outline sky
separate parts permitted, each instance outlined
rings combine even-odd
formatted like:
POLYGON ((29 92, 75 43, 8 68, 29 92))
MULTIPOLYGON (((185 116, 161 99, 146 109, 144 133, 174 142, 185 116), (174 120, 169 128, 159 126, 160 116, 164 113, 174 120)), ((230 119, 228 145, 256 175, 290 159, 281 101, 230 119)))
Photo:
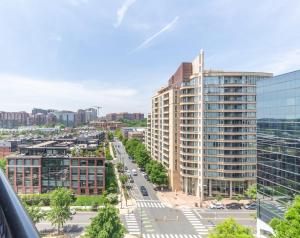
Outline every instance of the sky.
POLYGON ((216 69, 232 71, 260 71, 278 74, 300 69, 300 0, 243 0, 81 0, 0 0, 0 111, 31 111, 32 107, 74 110, 96 106, 101 106, 101 114, 112 112, 150 112, 151 98, 157 89, 167 84, 167 80, 176 70, 180 63, 192 61, 203 48, 205 55, 205 69, 216 69))

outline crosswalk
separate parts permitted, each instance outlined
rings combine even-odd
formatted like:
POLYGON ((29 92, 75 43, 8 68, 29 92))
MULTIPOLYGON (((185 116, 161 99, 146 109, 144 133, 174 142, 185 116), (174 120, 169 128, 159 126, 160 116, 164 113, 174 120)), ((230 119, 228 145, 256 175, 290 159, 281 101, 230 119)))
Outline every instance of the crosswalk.
POLYGON ((134 214, 126 214, 125 217, 125 222, 127 230, 129 234, 140 234, 140 228, 136 218, 134 214))
POLYGON ((202 236, 201 235, 185 234, 143 234, 143 238, 202 238, 202 236))
POLYGON ((183 212, 187 219, 192 225, 194 227, 198 234, 202 235, 206 235, 208 234, 208 230, 206 226, 204 226, 200 220, 191 209, 183 209, 183 212))
POLYGON ((167 207, 164 204, 157 200, 139 200, 135 201, 137 202, 137 207, 148 208, 162 208, 167 207))

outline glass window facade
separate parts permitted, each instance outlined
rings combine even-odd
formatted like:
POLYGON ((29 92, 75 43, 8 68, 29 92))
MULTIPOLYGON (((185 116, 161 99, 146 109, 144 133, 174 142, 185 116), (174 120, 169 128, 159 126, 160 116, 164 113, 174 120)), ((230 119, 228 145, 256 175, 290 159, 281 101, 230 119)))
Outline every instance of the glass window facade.
POLYGON ((259 202, 258 217, 262 220, 267 223, 274 217, 282 218, 287 206, 292 202, 295 195, 300 194, 300 98, 300 71, 297 71, 275 77, 274 78, 260 81, 257 84, 257 164, 257 170, 258 196, 259 202))

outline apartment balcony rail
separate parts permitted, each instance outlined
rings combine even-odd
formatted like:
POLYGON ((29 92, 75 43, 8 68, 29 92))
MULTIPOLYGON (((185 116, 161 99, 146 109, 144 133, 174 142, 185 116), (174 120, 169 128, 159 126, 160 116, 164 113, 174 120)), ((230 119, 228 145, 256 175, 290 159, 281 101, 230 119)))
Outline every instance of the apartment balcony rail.
POLYGON ((27 238, 38 238, 39 234, 14 191, 1 169, 0 170, 0 238, 20 238, 18 237, 27 238))

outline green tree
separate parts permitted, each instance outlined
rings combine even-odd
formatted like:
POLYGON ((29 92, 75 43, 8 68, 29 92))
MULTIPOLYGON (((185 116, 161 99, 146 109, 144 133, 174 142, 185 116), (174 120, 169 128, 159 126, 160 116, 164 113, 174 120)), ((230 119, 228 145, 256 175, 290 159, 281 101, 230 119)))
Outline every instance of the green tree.
POLYGON ((117 193, 118 186, 117 185, 117 181, 113 164, 111 163, 107 163, 106 166, 106 174, 105 178, 106 190, 108 193, 117 193))
POLYGON ((250 186, 249 186, 245 192, 246 196, 253 200, 256 200, 257 196, 257 186, 258 185, 254 184, 250 186))
POLYGON ((100 209, 96 217, 92 219, 91 226, 87 227, 86 234, 85 236, 89 238, 123 238, 125 233, 125 229, 121 222, 119 217, 118 210, 114 207, 108 204, 104 207, 100 209))
POLYGON ((59 188, 51 192, 50 199, 50 207, 51 209, 48 214, 48 218, 52 225, 56 226, 57 228, 58 233, 60 232, 60 228, 62 228, 66 221, 71 218, 70 206, 74 200, 71 191, 64 188, 59 188))
POLYGON ((136 161, 138 166, 142 168, 145 168, 148 163, 149 163, 150 159, 150 155, 148 151, 147 151, 145 147, 142 143, 138 143, 136 147, 135 145, 134 155, 135 161, 136 161))
POLYGON ((43 212, 39 206, 30 206, 25 204, 27 203, 23 203, 24 206, 33 223, 35 224, 40 222, 41 221, 46 217, 46 213, 44 211, 43 212))
POLYGON ((162 164, 156 161, 152 160, 147 164, 146 169, 146 171, 149 176, 150 180, 155 184, 160 186, 163 185, 167 185, 168 183, 168 177, 166 169, 164 168, 162 164))
POLYGON ((0 167, 3 171, 5 174, 6 168, 6 159, 0 159, 0 167))
POLYGON ((116 167, 118 172, 122 172, 123 170, 123 163, 119 162, 116 164, 116 167))
POLYGON ((251 228, 245 227, 239 224, 232 218, 228 218, 221 223, 219 224, 210 232, 208 237, 211 238, 254 238, 253 231, 252 232, 251 228))
POLYGON ((294 238, 299 237, 300 231, 300 196, 296 196, 294 201, 285 214, 283 220, 277 218, 273 218, 270 223, 271 226, 274 230, 275 234, 274 238, 294 238))
POLYGON ((221 202, 223 200, 223 196, 219 194, 216 196, 216 200, 219 202, 221 202))
POLYGON ((105 156, 106 160, 112 160, 113 159, 110 153, 109 147, 106 147, 105 150, 105 156))
POLYGON ((112 141, 114 137, 114 136, 112 132, 108 132, 107 137, 109 141, 112 141))
POLYGON ((120 177, 120 181, 121 183, 123 188, 124 188, 126 183, 127 183, 128 179, 128 176, 124 174, 120 175, 119 179, 120 177))
POLYGON ((243 198, 243 196, 239 194, 237 194, 232 198, 238 202, 240 202, 243 198))
POLYGON ((115 137, 117 137, 121 142, 123 140, 123 136, 121 131, 122 130, 119 129, 115 130, 115 131, 114 135, 115 133, 115 137))

